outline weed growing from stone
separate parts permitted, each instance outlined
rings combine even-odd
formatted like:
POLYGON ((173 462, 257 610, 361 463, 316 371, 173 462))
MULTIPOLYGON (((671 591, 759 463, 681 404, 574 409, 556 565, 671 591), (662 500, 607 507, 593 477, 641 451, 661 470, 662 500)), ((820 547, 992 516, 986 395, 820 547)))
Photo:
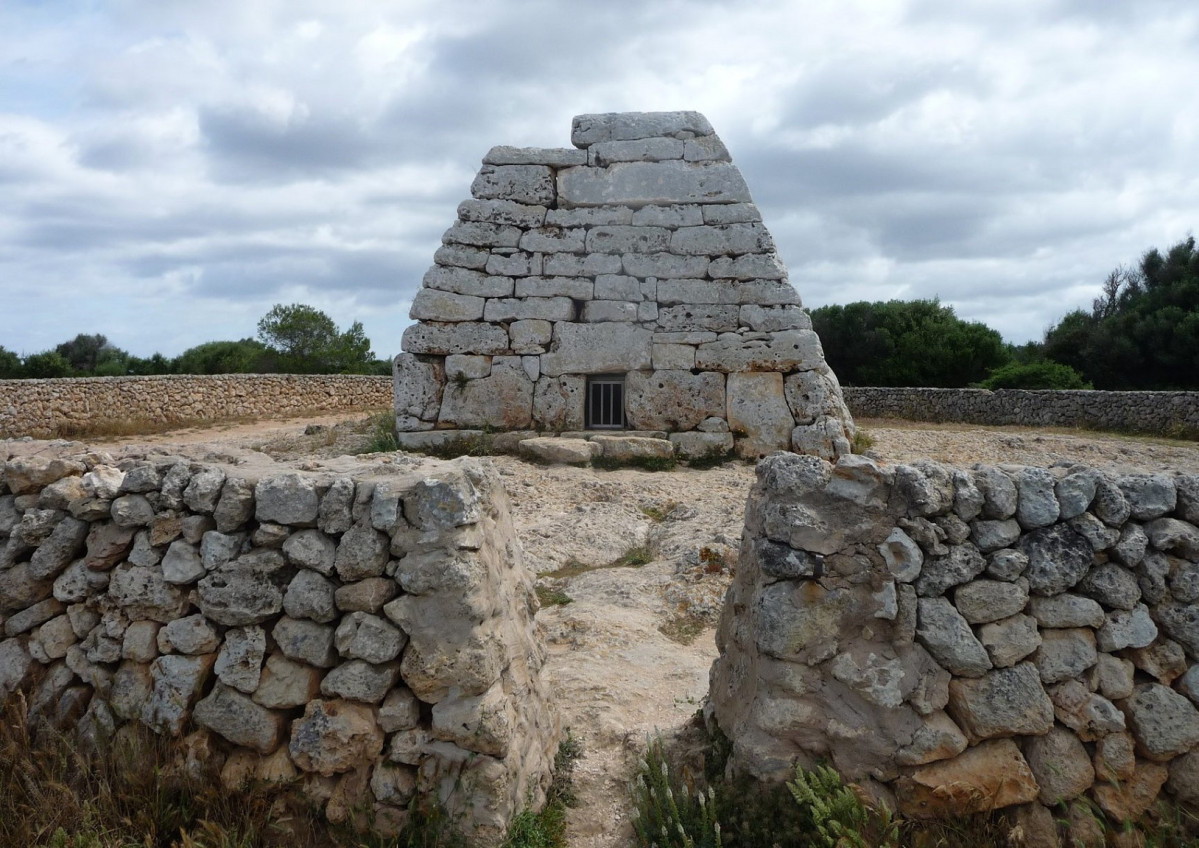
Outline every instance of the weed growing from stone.
POLYGON ((733 450, 724 451, 718 450, 713 450, 701 456, 691 458, 686 461, 687 466, 692 469, 699 470, 705 470, 723 465, 729 462, 735 461, 738 458, 733 450))
POLYGON ((858 428, 855 432, 851 444, 851 449, 854 454, 861 454, 872 448, 876 442, 875 438, 862 428, 858 428))
POLYGON ((395 428, 395 419, 393 414, 389 412, 383 412, 369 418, 370 430, 370 439, 363 452, 368 453, 393 452, 399 449, 395 428))
POLYGON ((581 746, 568 730, 556 753, 554 763, 554 778, 547 792, 546 803, 541 812, 523 811, 514 817, 502 848, 566 848, 566 810, 577 803, 573 785, 573 773, 575 761, 582 755, 581 746))
POLYGON ((666 519, 672 511, 680 505, 675 501, 667 501, 663 503, 644 506, 640 506, 640 511, 648 518, 656 523, 660 523, 666 519))
POLYGON ((639 567, 647 564, 653 561, 653 553, 649 545, 640 545, 631 548, 610 564, 610 567, 639 567))
POLYGON ((616 459, 609 457, 599 456, 592 459, 592 467, 602 470, 615 470, 625 468, 636 468, 647 471, 654 472, 670 471, 676 467, 677 463, 674 457, 638 457, 626 459, 616 459))
POLYGON ((570 604, 573 600, 568 594, 560 589, 539 584, 535 587, 535 591, 542 608, 565 605, 570 604))

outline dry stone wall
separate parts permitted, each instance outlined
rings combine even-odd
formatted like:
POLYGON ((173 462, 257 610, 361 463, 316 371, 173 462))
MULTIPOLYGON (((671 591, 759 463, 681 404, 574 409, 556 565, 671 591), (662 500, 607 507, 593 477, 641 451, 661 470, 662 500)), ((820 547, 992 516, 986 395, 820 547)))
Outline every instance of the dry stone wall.
POLYGON ((796 764, 827 757, 843 774, 862 781, 907 816, 934 817, 1010 807, 1025 825, 1052 840, 1054 815, 1066 815, 1078 829, 1088 826, 1089 809, 1103 810, 1113 827, 1141 815, 1164 789, 1184 804, 1199 804, 1199 475, 1129 473, 1117 476, 1081 466, 952 468, 927 461, 884 468, 861 456, 842 457, 834 466, 817 458, 776 453, 762 462, 748 504, 740 564, 722 614, 708 712, 733 742, 733 768, 765 778, 781 778, 796 764))
POLYGON ((622 377, 623 426, 633 430, 669 432, 679 453, 689 456, 733 450, 752 458, 780 448, 832 457, 849 452, 852 424, 836 381, 741 174, 705 117, 694 112, 581 115, 572 122, 573 149, 492 148, 481 168, 412 304, 410 316, 419 322, 406 330, 395 366, 397 426, 402 446, 427 443, 418 433, 438 429, 579 431, 589 426, 587 379, 599 375, 622 377))
POLYGON ((170 457, 115 464, 103 454, 8 459, 0 478, 0 700, 30 685, 33 721, 76 731, 93 750, 140 724, 166 735, 187 736, 190 749, 205 753, 226 783, 297 778, 300 790, 334 822, 366 808, 383 833, 398 831, 416 794, 433 799, 479 844, 497 844, 514 813, 544 799, 559 733, 542 669, 546 653, 532 621, 538 603, 511 522, 506 495, 492 466, 474 459, 443 463, 400 458, 367 466, 352 462, 322 473, 279 469, 258 475, 236 465, 197 464, 170 457))
POLYGON ((207 421, 241 417, 275 417, 315 411, 336 411, 391 407, 393 400, 390 378, 353 375, 235 375, 166 375, 138 377, 71 378, 32 380, 0 380, 0 438, 26 436, 43 437, 67 434, 107 421, 122 422, 142 420, 165 423, 207 421))
POLYGON ((1199 436, 1199 392, 1170 391, 1155 392, 1005 390, 845 387, 843 393, 852 414, 859 417, 889 417, 913 421, 956 422, 990 425, 1006 425, 1074 427, 1192 437, 1199 436))

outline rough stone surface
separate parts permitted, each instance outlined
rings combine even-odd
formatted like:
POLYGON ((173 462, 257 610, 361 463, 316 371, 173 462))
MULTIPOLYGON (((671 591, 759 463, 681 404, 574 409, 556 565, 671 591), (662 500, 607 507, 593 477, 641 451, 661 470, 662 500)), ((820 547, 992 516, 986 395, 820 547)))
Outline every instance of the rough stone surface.
POLYGON ((988 811, 1030 802, 1038 798, 1039 790, 1036 780, 1018 747, 1009 739, 991 741, 970 749, 956 758, 928 765, 899 780, 896 787, 899 810, 903 815, 918 819, 941 818, 988 811))
MULTIPOLYGON (((825 363, 822 349, 741 176, 709 126, 701 137, 658 136, 669 127, 702 124, 669 112, 650 122, 632 114, 604 118, 594 142, 591 130, 574 136, 586 151, 496 147, 484 162, 411 306, 414 325, 406 330, 393 368, 396 428, 403 435, 489 429, 513 432, 537 428, 557 433, 582 429, 588 423, 586 376, 622 377, 625 426, 679 436, 680 453, 689 458, 732 449, 745 458, 785 449, 832 458, 849 453, 854 428, 839 385, 825 363), (725 438, 699 437, 703 421, 723 421, 725 438), (637 138, 612 137, 614 125, 639 126, 637 138)), ((278 519, 279 523, 305 527, 307 522, 278 519)), ((591 127, 592 115, 576 118, 591 127)), ((405 437, 404 446, 424 444, 405 437)))

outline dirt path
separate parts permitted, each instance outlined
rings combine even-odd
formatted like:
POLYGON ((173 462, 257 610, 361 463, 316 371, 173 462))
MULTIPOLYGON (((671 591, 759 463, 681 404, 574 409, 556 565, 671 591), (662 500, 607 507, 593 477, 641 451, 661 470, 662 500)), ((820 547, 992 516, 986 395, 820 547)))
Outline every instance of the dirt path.
MULTIPOLYGON (((630 844, 628 786, 647 737, 676 735, 695 715, 706 692, 708 669, 716 654, 713 629, 738 549, 745 498, 755 476, 751 466, 732 464, 705 471, 679 470, 655 473, 632 470, 605 471, 533 465, 511 457, 493 457, 512 499, 514 519, 529 564, 547 596, 567 603, 547 603, 538 615, 549 647, 549 665, 564 723, 582 744, 583 755, 576 766, 576 790, 581 803, 568 814, 569 842, 578 848, 619 848, 630 844), (648 564, 615 564, 623 559, 648 564)), ((967 466, 975 462, 1041 464, 1065 462, 1199 473, 1199 444, 1070 432, 1043 432, 1026 429, 920 425, 870 420, 858 423, 875 442, 868 453, 885 464, 929 458, 967 466)), ((252 450, 261 460, 329 457, 362 451, 370 437, 371 423, 362 417, 328 416, 322 418, 233 425, 98 443, 96 447, 114 454, 180 451, 199 458, 235 450, 252 450)), ((35 451, 40 443, 0 442, 0 450, 35 451)))

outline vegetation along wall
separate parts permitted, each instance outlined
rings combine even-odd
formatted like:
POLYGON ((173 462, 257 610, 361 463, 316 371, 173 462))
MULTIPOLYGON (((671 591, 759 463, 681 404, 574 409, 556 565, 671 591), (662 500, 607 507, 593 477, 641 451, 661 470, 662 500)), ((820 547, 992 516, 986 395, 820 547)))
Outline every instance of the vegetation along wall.
POLYGON ((26 380, 0 380, 0 437, 68 435, 85 427, 110 422, 188 423, 242 417, 272 417, 316 411, 335 412, 352 409, 385 408, 392 406, 392 380, 387 377, 347 375, 228 374, 224 375, 176 375, 26 380))
POLYGON ((1032 844, 1054 844, 1054 817, 1067 817, 1080 844, 1104 844, 1092 811, 1100 811, 1113 829, 1140 816, 1164 790, 1186 805, 1199 802, 1199 475, 1103 473, 1086 467, 949 467, 930 462, 881 467, 862 456, 844 456, 834 465, 814 457, 778 453, 760 462, 747 510, 741 558, 718 631, 719 658, 713 666, 709 713, 731 741, 734 769, 774 779, 824 757, 909 817, 929 818, 1011 807, 1032 844))
POLYGON ((985 425, 1017 425, 1039 427, 1076 427, 1188 437, 1199 437, 1199 391, 1134 392, 1097 391, 1011 390, 843 387, 843 396, 854 417, 886 417, 915 421, 971 423, 985 425))
POLYGON ((368 465, 345 457, 312 474, 272 466, 262 475, 245 466, 201 465, 163 456, 114 466, 105 454, 47 456, 9 459, 0 472, 0 703, 19 687, 32 686, 32 720, 74 731, 94 750, 140 723, 166 735, 185 737, 223 763, 221 779, 233 786, 249 778, 299 778, 302 792, 335 822, 365 808, 385 834, 399 831, 416 794, 436 801, 479 844, 497 844, 514 813, 543 800, 559 735, 542 670, 545 652, 533 629, 536 604, 531 575, 522 564, 505 494, 494 471, 472 459, 448 463, 402 458, 368 465))

